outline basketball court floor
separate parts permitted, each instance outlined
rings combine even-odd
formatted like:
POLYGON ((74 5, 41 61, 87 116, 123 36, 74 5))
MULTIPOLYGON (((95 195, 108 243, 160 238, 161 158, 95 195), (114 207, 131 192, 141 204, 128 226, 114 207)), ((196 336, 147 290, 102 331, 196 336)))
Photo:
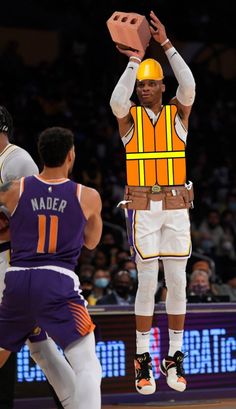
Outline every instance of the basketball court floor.
POLYGON ((143 408, 158 409, 182 409, 186 408, 191 409, 236 409, 236 400, 229 399, 229 400, 226 399, 222 400, 207 400, 197 401, 189 401, 174 403, 151 403, 138 405, 136 404, 122 405, 124 404, 118 405, 106 405, 102 406, 102 409, 139 409, 143 408))
MULTIPOLYGON (((209 400, 205 399, 203 400, 194 401, 172 402, 154 402, 135 404, 126 404, 106 405, 102 405, 102 409, 166 409, 228 409, 236 409, 236 399, 221 399, 209 400)), ((15 405, 15 409, 55 409, 54 402, 50 399, 22 399, 16 401, 15 405)))

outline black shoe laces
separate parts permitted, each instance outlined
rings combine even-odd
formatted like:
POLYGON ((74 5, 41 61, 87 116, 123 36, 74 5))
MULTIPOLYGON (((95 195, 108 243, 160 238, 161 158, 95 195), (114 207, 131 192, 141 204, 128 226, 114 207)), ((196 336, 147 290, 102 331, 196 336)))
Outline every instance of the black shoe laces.
POLYGON ((145 379, 150 380, 151 376, 150 375, 151 364, 150 363, 151 361, 149 356, 145 355, 144 357, 139 357, 135 359, 140 363, 141 369, 137 369, 137 374, 136 379, 138 380, 145 379))
POLYGON ((178 377, 184 377, 185 375, 184 369, 183 367, 183 363, 184 359, 187 355, 187 353, 183 354, 184 353, 177 353, 175 357, 173 358, 175 358, 176 368, 176 372, 178 377))

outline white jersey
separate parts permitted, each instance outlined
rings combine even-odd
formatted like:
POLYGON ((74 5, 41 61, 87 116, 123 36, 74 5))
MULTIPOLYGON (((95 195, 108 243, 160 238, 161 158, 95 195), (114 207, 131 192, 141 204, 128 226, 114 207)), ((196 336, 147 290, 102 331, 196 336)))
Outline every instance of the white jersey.
MULTIPOLYGON (((0 154, 0 185, 8 181, 13 179, 17 179, 23 176, 30 176, 34 174, 38 174, 39 170, 36 164, 31 157, 27 151, 20 147, 9 143, 0 154)), ((9 253, 10 243, 2 241, 0 241, 0 300, 1 302, 2 291, 4 287, 4 280, 5 272, 9 262, 9 253)))
POLYGON ((34 174, 38 174, 39 172, 38 168, 36 164, 31 157, 27 151, 20 147, 12 144, 8 144, 4 150, 0 154, 0 185, 10 180, 19 178, 23 176, 30 176, 34 174))

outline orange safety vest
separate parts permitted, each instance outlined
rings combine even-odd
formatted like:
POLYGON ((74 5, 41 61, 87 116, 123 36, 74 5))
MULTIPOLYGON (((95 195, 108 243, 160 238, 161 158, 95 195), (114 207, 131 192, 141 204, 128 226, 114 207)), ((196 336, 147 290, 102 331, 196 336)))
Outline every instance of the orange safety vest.
POLYGON ((177 107, 174 105, 165 105, 162 109, 155 125, 154 126, 144 107, 138 106, 131 107, 130 111, 134 121, 134 129, 132 138, 125 147, 126 151, 127 184, 130 186, 151 186, 158 185, 162 186, 183 185, 186 181, 186 172, 185 143, 179 137, 176 132, 174 124, 174 120, 177 113, 177 107))

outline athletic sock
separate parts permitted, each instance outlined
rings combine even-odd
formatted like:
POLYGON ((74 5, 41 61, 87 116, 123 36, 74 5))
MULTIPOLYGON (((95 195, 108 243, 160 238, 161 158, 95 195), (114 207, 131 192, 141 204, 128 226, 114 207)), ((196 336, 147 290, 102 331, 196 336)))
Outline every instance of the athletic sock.
POLYGON ((136 331, 136 353, 138 354, 142 354, 146 352, 150 352, 149 351, 150 331, 141 331, 143 332, 136 331))
POLYGON ((169 349, 168 354, 169 356, 173 356, 176 351, 181 351, 182 347, 183 339, 183 335, 184 331, 182 330, 175 330, 169 329, 169 349))

